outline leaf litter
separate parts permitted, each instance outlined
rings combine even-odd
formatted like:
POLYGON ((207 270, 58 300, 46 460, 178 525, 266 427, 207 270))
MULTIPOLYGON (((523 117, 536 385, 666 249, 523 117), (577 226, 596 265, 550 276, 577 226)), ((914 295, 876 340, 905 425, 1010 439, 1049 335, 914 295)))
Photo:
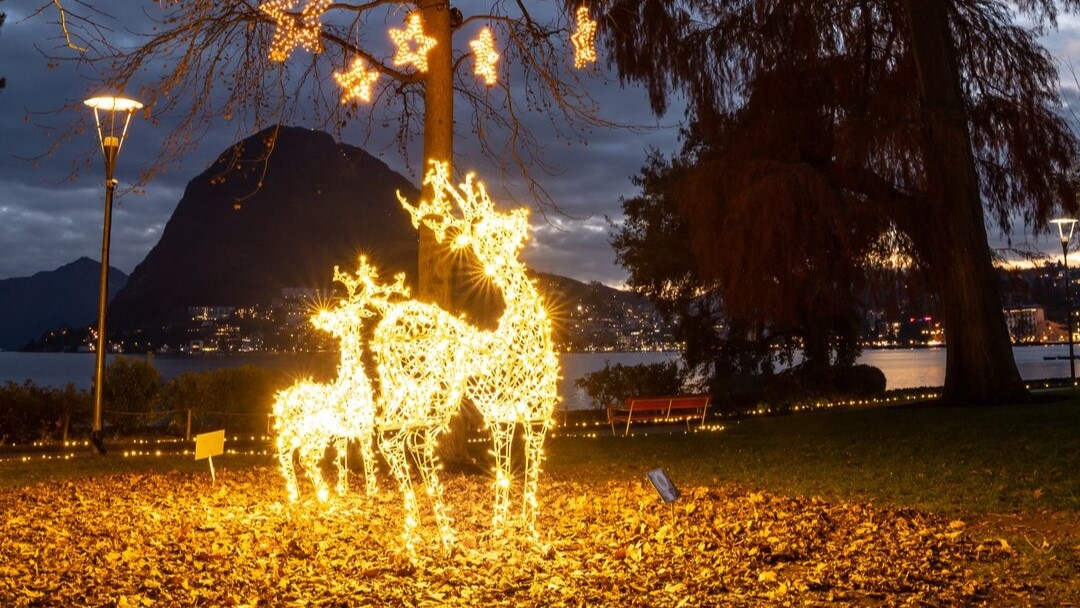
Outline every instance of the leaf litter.
POLYGON ((278 471, 268 468, 220 471, 215 485, 205 475, 189 473, 129 474, 0 490, 0 606, 385 606, 763 606, 874 605, 888 606, 1023 605, 1028 586, 1005 566, 1015 556, 1007 541, 973 535, 963 521, 917 511, 748 491, 735 485, 686 488, 680 501, 668 505, 643 481, 584 483, 548 476, 540 482, 541 513, 535 536, 517 524, 499 535, 491 530, 490 478, 480 475, 445 475, 445 497, 458 532, 458 542, 449 554, 440 545, 434 521, 427 517, 420 527, 431 539, 407 555, 400 542, 403 513, 398 494, 383 487, 374 498, 357 491, 324 505, 311 500, 290 504, 278 471))

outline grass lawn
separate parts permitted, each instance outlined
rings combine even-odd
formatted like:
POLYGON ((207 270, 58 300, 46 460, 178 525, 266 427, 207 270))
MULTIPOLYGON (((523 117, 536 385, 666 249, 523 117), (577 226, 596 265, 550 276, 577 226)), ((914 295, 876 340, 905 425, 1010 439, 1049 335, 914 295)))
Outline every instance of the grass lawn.
POLYGON ((402 554, 398 541, 403 512, 384 475, 378 497, 351 494, 327 507, 310 501, 290 506, 269 455, 215 457, 219 484, 210 484, 206 464, 187 457, 97 457, 0 462, 0 507, 6 518, 0 534, 0 605, 478 605, 895 605, 1080 606, 1080 396, 1055 392, 1026 405, 979 408, 904 407, 838 411, 726 421, 724 431, 666 434, 642 427, 633 437, 554 437, 549 440, 537 542, 522 542, 522 534, 492 535, 490 525, 489 475, 446 472, 446 499, 458 524, 458 546, 448 556, 434 540, 414 555, 402 554), (664 466, 684 497, 666 506, 647 483, 644 471, 664 466))
POLYGON ((647 426, 632 429, 633 437, 561 438, 550 443, 548 470, 562 472, 581 478, 601 480, 663 466, 677 482, 700 485, 727 481, 784 494, 816 495, 831 500, 854 500, 954 514, 1033 512, 1080 512, 1080 397, 1059 393, 1042 396, 1036 404, 984 408, 949 408, 922 406, 820 412, 729 421, 721 433, 651 434, 647 426))

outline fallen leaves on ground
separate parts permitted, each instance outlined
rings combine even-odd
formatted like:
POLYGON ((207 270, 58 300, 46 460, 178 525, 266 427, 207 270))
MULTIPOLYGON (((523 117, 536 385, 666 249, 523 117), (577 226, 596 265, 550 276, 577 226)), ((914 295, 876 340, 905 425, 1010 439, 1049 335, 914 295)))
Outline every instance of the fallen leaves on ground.
POLYGON ((433 520, 426 519, 420 528, 432 539, 411 556, 401 552, 402 512, 397 494, 384 488, 374 498, 356 492, 329 504, 289 504, 277 470, 261 468, 220 472, 214 485, 207 475, 180 473, 120 475, 0 491, 0 606, 476 606, 628 606, 1000 605, 1024 590, 1024 584, 985 566, 1011 557, 1011 547, 995 539, 972 538, 965 523, 918 512, 777 496, 730 486, 684 488, 680 501, 666 505, 645 481, 591 484, 547 478, 540 482, 542 514, 536 539, 518 527, 498 536, 490 530, 490 479, 476 475, 446 475, 446 497, 458 531, 458 543, 449 555, 439 544, 433 520))

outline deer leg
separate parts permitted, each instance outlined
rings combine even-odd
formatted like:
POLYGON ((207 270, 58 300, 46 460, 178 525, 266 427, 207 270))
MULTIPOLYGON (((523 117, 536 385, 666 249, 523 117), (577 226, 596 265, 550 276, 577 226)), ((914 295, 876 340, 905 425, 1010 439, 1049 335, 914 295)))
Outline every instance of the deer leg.
POLYGON ((538 506, 537 495, 538 483, 543 457, 543 447, 545 440, 547 424, 543 422, 532 422, 524 424, 525 478, 522 503, 522 515, 524 522, 535 535, 535 523, 538 506))
POLYGON ((335 459, 338 474, 337 479, 336 491, 339 496, 346 496, 348 489, 348 469, 347 460, 348 438, 340 436, 333 439, 333 443, 336 452, 335 459))
POLYGON ((493 486, 495 496, 494 509, 492 523, 494 529, 501 530, 506 526, 508 520, 512 446, 515 424, 511 422, 495 422, 487 424, 493 439, 495 463, 495 480, 493 486))
POLYGON ((330 492, 319 466, 321 459, 325 455, 326 449, 330 443, 329 441, 316 441, 309 437, 308 442, 300 448, 300 462, 316 489, 316 496, 320 502, 327 502, 330 492))
POLYGON ((285 478, 288 495, 291 502, 299 502, 299 490, 293 460, 295 449, 290 445, 285 433, 279 431, 278 439, 277 443, 278 447, 278 457, 282 474, 285 478))
POLYGON ((359 444, 363 461, 367 497, 377 495, 377 480, 375 470, 375 454, 373 445, 374 441, 373 428, 368 427, 360 431, 358 439, 359 444))
POLYGON ((409 553, 413 553, 416 539, 416 529, 419 520, 417 503, 410 474, 405 442, 407 431, 403 430, 382 432, 378 436, 379 446, 390 469, 391 474, 397 481, 404 503, 404 529, 402 537, 405 548, 409 553))
POLYGON ((408 433, 409 446, 410 450, 414 455, 425 484, 426 491, 431 500, 434 513, 444 547, 449 550, 455 542, 455 532, 452 525, 452 520, 442 500, 443 493, 438 474, 438 458, 435 451, 437 438, 439 430, 429 428, 408 433))

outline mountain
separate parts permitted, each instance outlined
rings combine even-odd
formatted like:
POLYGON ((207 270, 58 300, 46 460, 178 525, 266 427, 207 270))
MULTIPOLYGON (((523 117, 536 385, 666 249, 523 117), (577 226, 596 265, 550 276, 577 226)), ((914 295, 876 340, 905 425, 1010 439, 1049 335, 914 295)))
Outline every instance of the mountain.
MULTIPOLYGON (((0 350, 14 350, 39 337, 45 332, 63 327, 91 326, 95 324, 98 310, 99 284, 101 267, 100 262, 84 257, 51 271, 43 271, 30 276, 0 280, 0 350)), ((125 284, 129 278, 122 271, 109 267, 109 297, 113 297, 125 284)))
MULTIPOLYGON (((331 289, 335 264, 348 272, 356 268, 358 253, 365 252, 387 280, 401 271, 415 284, 419 239, 407 213, 401 209, 397 193, 415 201, 420 193, 407 179, 361 149, 337 142, 327 133, 285 126, 269 128, 225 150, 208 169, 190 182, 158 241, 109 306, 109 328, 134 351, 167 345, 185 344, 192 339, 213 340, 214 336, 195 336, 212 324, 193 326, 186 311, 192 306, 241 308, 256 304, 269 304, 281 298, 283 287, 331 289)), ((640 336, 653 325, 654 309, 641 298, 594 283, 588 285, 565 277, 538 273, 534 275, 556 310, 559 341, 591 347, 617 344, 627 327, 640 336)), ((502 297, 488 286, 457 280, 454 312, 464 314, 479 327, 492 328, 503 308, 502 297)), ((253 332, 278 338, 294 330, 259 325, 253 332)), ((454 272, 467 277, 471 270, 461 265, 454 272)), ((221 321, 231 326, 244 325, 235 320, 221 321)))
POLYGON ((537 285, 552 309, 553 317, 553 337, 560 348, 571 350, 589 350, 618 348, 630 350, 651 349, 662 347, 669 348, 675 343, 669 325, 662 320, 655 307, 647 298, 632 292, 617 290, 597 282, 584 283, 564 276, 537 272, 533 276, 537 285))
POLYGON ((358 253, 365 252, 387 278, 400 271, 415 277, 418 246, 417 233, 398 201, 397 192, 414 201, 419 194, 415 185, 364 150, 337 142, 327 133, 297 127, 277 126, 265 130, 225 150, 209 168, 191 181, 156 245, 132 273, 126 287, 117 294, 110 307, 110 325, 122 330, 164 325, 183 318, 188 306, 241 306, 274 300, 285 287, 330 288, 334 266, 355 269, 358 253))

